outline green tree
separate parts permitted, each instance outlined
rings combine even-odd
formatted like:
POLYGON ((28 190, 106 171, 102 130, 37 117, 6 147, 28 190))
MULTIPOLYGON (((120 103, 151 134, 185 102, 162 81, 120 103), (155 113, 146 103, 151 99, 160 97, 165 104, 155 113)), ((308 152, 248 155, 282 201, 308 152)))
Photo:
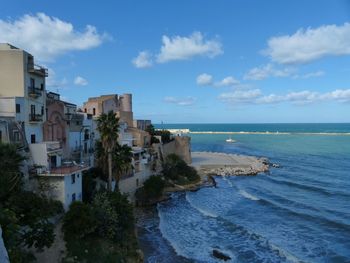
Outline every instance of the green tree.
POLYGON ((79 239, 83 238, 92 233, 96 230, 98 223, 93 210, 91 206, 87 204, 77 201, 72 203, 69 208, 69 211, 65 215, 63 221, 63 230, 64 236, 66 240, 75 239, 79 239))
POLYGON ((200 178, 196 170, 192 167, 187 165, 188 164, 177 155, 175 154, 171 154, 167 156, 163 165, 163 176, 168 179, 170 179, 176 183, 181 184, 185 184, 195 182, 199 180, 200 178))
POLYGON ((133 155, 132 150, 129 146, 117 144, 117 146, 113 154, 113 160, 114 168, 116 172, 116 181, 118 187, 119 183, 119 182, 122 175, 130 171, 132 167, 131 163, 133 155))
POLYGON ((162 196, 165 185, 165 183, 163 179, 159 176, 157 176, 153 175, 145 181, 143 187, 146 198, 157 198, 161 196, 162 196))
POLYGON ((10 194, 15 192, 19 190, 21 185, 21 181, 22 177, 20 171, 20 167, 21 163, 25 158, 20 155, 17 151, 16 146, 11 144, 5 144, 0 142, 0 198, 0 202, 4 201, 10 194))
POLYGON ((103 150, 104 155, 107 155, 108 165, 108 190, 111 191, 112 189, 112 178, 113 174, 112 159, 112 154, 116 147, 118 143, 119 121, 114 112, 112 110, 106 114, 101 114, 97 120, 97 130, 99 131, 101 139, 101 143, 103 150))

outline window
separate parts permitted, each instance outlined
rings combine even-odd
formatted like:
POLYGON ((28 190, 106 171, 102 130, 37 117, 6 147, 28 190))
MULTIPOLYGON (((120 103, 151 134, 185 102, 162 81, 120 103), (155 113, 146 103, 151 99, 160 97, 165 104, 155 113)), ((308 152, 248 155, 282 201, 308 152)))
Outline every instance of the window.
POLYGON ((74 184, 75 182, 75 174, 72 174, 71 177, 71 183, 74 184))
POLYGON ((16 113, 20 113, 20 104, 16 104, 16 113))
POLYGON ((41 114, 43 117, 44 113, 44 107, 42 105, 41 110, 41 114))
POLYGON ((36 135, 35 134, 31 134, 31 143, 33 143, 31 144, 36 143, 36 135))
POLYGON ((87 113, 87 109, 85 108, 84 107, 84 112, 87 113))
POLYGON ((96 115, 96 110, 97 109, 93 108, 93 115, 96 115))
POLYGON ((40 84, 42 85, 40 87, 43 92, 44 89, 44 84, 40 84))
POLYGON ((136 187, 140 186, 139 185, 139 179, 136 179, 136 187))
POLYGON ((31 105, 31 115, 35 115, 35 105, 31 105))
POLYGON ((35 79, 31 78, 30 79, 30 87, 33 88, 35 87, 35 79))
POLYGON ((72 195, 72 201, 73 203, 76 199, 76 194, 74 192, 72 195))
POLYGON ((19 142, 20 140, 20 136, 19 131, 13 131, 13 139, 15 142, 19 142))

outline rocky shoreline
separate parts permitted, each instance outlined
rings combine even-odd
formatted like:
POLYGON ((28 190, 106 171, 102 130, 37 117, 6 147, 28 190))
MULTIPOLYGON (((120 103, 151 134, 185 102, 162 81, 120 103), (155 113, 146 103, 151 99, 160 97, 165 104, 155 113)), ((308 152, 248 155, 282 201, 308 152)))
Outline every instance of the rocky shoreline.
POLYGON ((250 156, 231 154, 211 152, 193 152, 192 157, 193 161, 192 166, 195 167, 202 178, 208 176, 248 176, 257 175, 258 173, 267 172, 269 171, 270 163, 267 158, 261 158, 250 156))

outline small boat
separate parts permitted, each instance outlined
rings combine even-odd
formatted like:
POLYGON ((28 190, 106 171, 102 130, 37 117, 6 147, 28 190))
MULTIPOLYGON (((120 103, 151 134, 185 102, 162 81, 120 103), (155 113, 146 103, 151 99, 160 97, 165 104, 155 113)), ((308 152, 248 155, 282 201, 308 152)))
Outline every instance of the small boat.
POLYGON ((226 142, 232 143, 236 141, 234 140, 230 137, 231 138, 226 139, 226 142))

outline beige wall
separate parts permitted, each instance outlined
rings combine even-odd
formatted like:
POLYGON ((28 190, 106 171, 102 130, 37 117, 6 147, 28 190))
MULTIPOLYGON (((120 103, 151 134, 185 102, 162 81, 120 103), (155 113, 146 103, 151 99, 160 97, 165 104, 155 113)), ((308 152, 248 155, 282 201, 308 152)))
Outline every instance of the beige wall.
POLYGON ((174 153, 182 158, 186 163, 191 164, 192 161, 191 156, 191 150, 190 137, 186 136, 176 136, 174 140, 162 146, 163 150, 163 158, 166 158, 167 155, 174 153))
POLYGON ((0 96, 3 97, 12 97, 10 96, 24 97, 24 92, 25 92, 24 88, 25 84, 24 70, 24 59, 25 59, 24 55, 25 53, 21 50, 12 49, 12 50, 0 50, 0 96))

